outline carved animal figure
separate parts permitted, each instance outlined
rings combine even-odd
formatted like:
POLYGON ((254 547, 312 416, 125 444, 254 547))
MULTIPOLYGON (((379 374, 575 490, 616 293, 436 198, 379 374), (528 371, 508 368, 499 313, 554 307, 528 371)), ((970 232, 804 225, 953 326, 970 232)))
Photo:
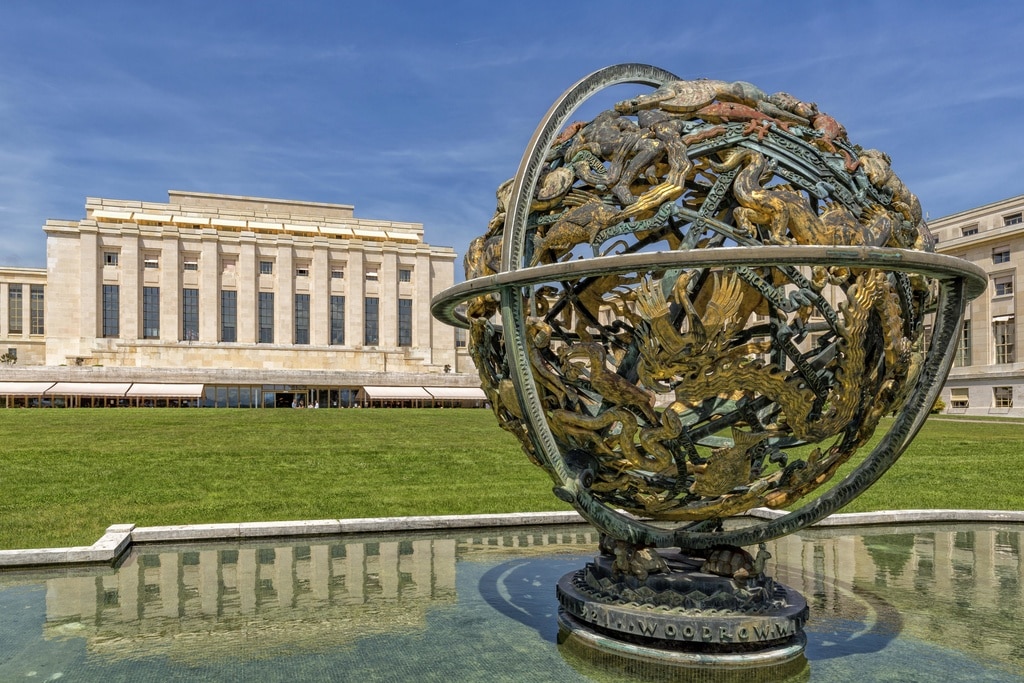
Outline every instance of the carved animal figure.
POLYGON ((708 573, 732 578, 742 585, 748 580, 763 574, 767 560, 771 558, 771 554, 766 550, 765 544, 761 543, 756 558, 750 555, 750 553, 736 546, 718 546, 711 551, 702 566, 701 571, 708 573))
POLYGON ((529 266, 556 261, 578 245, 588 243, 603 229, 617 221, 618 212, 599 198, 587 194, 587 199, 580 205, 565 211, 558 220, 541 235, 536 236, 534 240, 534 252, 529 266))
POLYGON ((752 107, 760 100, 765 98, 766 94, 751 83, 740 81, 730 82, 708 79, 670 81, 652 93, 616 103, 615 109, 622 113, 631 114, 642 110, 656 108, 675 113, 692 113, 718 99, 736 102, 752 107))
POLYGON ((743 432, 734 427, 732 430, 734 446, 715 449, 706 464, 694 466, 695 480, 690 490, 694 493, 703 496, 717 496, 727 494, 735 488, 751 483, 751 459, 749 452, 754 446, 771 436, 769 432, 753 433, 743 432))
POLYGON ((748 106, 733 102, 716 102, 699 109, 695 115, 711 123, 721 124, 732 122, 748 122, 742 133, 746 135, 757 133, 758 140, 762 140, 769 130, 772 124, 788 132, 790 123, 774 118, 748 106))
POLYGON ((860 164, 860 160, 854 160, 845 148, 836 148, 835 141, 839 140, 849 144, 845 127, 834 118, 824 113, 818 113, 813 118, 810 125, 821 133, 821 137, 812 139, 811 142, 823 150, 832 154, 841 154, 844 158, 846 170, 850 173, 855 172, 860 164))
POLYGON ((607 352, 599 343, 589 342, 572 346, 564 356, 566 376, 572 380, 583 376, 583 371, 568 361, 581 355, 587 358, 589 365, 589 382, 592 388, 604 398, 607 403, 636 409, 643 414, 651 425, 660 424, 660 420, 653 408, 654 396, 609 369, 606 365, 607 352))
POLYGON ((668 564, 654 548, 647 548, 637 547, 624 541, 615 541, 614 552, 615 558, 612 565, 613 575, 622 575, 633 576, 644 582, 650 574, 668 572, 668 564))

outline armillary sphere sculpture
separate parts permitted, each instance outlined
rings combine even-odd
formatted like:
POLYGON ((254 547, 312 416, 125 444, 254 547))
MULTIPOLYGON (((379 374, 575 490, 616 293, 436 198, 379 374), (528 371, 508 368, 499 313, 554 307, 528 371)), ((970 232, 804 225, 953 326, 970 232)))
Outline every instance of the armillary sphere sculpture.
POLYGON ((498 188, 496 212, 485 233, 471 242, 465 261, 467 279, 432 302, 436 318, 470 329, 470 350, 498 421, 555 482, 554 491, 606 535, 599 559, 559 583, 562 629, 598 644, 606 639, 632 643, 645 656, 750 656, 750 651, 771 651, 779 662, 801 653, 805 601, 764 574, 765 546, 755 555, 741 549, 793 532, 837 510, 872 484, 901 454, 922 425, 950 368, 966 303, 986 287, 980 268, 934 252, 919 202, 894 173, 887 154, 854 145, 841 124, 812 104, 785 93, 767 94, 750 83, 684 79, 647 65, 627 64, 601 69, 572 86, 549 110, 529 143, 516 176, 498 188), (569 123, 574 109, 603 88, 624 82, 653 87, 586 122, 569 123), (757 507, 789 511, 781 516, 737 525, 724 521, 757 507), (886 415, 895 415, 879 443, 868 454, 856 456, 886 415))

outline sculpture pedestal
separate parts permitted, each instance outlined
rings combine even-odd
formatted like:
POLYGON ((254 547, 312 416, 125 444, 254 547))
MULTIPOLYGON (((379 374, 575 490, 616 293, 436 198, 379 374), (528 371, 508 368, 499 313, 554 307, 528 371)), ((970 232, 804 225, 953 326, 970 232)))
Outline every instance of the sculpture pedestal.
POLYGON ((559 643, 583 660, 599 660, 601 669, 608 667, 607 659, 620 659, 628 669, 657 667, 696 668, 743 673, 747 680, 762 680, 749 676, 764 673, 764 680, 781 680, 800 672, 807 665, 802 653, 807 642, 802 629, 808 614, 807 602, 799 593, 762 575, 743 580, 701 572, 702 558, 690 557, 676 552, 658 551, 670 570, 641 578, 616 574, 611 557, 600 556, 581 570, 563 576, 556 587, 559 603, 559 643))

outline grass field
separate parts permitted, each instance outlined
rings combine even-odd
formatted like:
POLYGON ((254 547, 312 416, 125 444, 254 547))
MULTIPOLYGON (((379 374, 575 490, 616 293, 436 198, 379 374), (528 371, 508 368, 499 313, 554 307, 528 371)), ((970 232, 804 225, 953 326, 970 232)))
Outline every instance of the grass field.
MULTIPOLYGON (((483 410, 272 410, 76 409, 72 410, 0 410, 0 549, 92 544, 111 523, 154 525, 415 515, 486 513, 569 509, 551 494, 551 480, 525 457, 512 437, 497 427, 491 412, 483 410)), ((929 421, 911 448, 884 478, 844 511, 908 508, 1021 509, 1024 500, 1017 458, 1024 454, 1024 422, 973 422, 943 419, 929 421)))

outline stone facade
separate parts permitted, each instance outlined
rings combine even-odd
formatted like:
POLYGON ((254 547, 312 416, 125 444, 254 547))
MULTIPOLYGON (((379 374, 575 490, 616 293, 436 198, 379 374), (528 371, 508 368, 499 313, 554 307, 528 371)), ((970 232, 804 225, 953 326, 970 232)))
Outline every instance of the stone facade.
POLYGON ((475 378, 475 371, 455 330, 434 320, 429 311, 431 297, 454 283, 455 250, 424 243, 422 224, 358 219, 349 205, 171 191, 167 203, 88 198, 82 220, 48 220, 43 227, 47 241, 47 269, 0 268, 0 352, 15 347, 19 371, 35 366, 119 369, 144 379, 147 371, 222 369, 249 371, 265 379, 268 373, 311 372, 387 373, 393 384, 403 384, 401 375, 452 374, 475 378), (32 323, 33 297, 45 286, 45 330, 32 323))
POLYGON ((989 276, 988 288, 982 295, 969 304, 956 361, 941 395, 948 413, 976 415, 1007 415, 1024 417, 1024 357, 1014 343, 1021 333, 1021 316, 1016 312, 1020 305, 1016 296, 1016 276, 1024 267, 1024 194, 931 221, 929 227, 938 241, 936 248, 938 252, 966 259, 982 267, 989 276))

